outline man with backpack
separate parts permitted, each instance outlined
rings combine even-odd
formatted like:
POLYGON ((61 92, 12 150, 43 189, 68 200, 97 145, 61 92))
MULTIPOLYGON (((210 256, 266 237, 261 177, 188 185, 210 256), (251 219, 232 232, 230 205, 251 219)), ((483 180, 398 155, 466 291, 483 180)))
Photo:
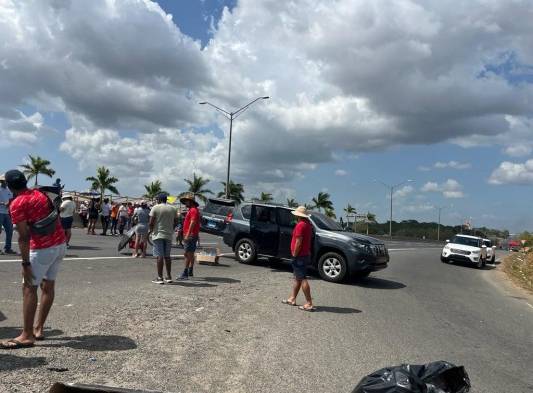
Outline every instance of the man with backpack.
POLYGON ((45 193, 37 189, 28 189, 26 179, 23 173, 17 170, 10 170, 5 175, 5 180, 8 187, 15 197, 10 205, 10 213, 19 235, 18 242, 22 261, 23 291, 23 330, 19 337, 0 343, 0 349, 13 349, 33 347, 35 340, 44 340, 44 324, 54 301, 55 280, 62 260, 65 254, 65 234, 59 220, 58 208, 45 193), (34 323, 38 300, 37 289, 40 285, 42 292, 37 322, 34 328, 34 323))

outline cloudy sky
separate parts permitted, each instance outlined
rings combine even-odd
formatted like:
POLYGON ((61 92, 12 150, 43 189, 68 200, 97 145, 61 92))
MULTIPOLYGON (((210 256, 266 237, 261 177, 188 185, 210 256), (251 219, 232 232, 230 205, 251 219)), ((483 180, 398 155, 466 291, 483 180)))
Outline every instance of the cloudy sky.
POLYGON ((259 96, 272 96, 244 113, 234 124, 232 166, 232 178, 244 184, 248 198, 263 192, 272 192, 279 201, 291 196, 305 203, 320 191, 329 192, 339 214, 348 202, 362 212, 371 211, 383 222, 388 216, 387 190, 380 182, 394 184, 413 179, 395 191, 395 219, 436 220, 437 206, 445 206, 443 222, 456 225, 469 216, 475 224, 514 230, 533 229, 533 45, 533 5, 530 0, 397 0, 393 1, 339 0, 193 0, 189 1, 107 0, 2 0, 0 10, 0 171, 22 164, 29 153, 47 158, 69 189, 87 190, 85 180, 100 165, 108 166, 120 180, 118 187, 123 195, 140 195, 145 184, 158 178, 172 194, 184 190, 184 179, 194 172, 211 179, 210 188, 220 192, 226 164, 228 120, 199 101, 207 100, 231 111, 259 96))

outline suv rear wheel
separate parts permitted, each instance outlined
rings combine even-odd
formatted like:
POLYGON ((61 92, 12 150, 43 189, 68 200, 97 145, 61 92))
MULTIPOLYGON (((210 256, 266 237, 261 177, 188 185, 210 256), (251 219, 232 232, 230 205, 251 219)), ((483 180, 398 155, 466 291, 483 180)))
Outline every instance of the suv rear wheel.
POLYGON ((334 282, 338 283, 343 281, 347 274, 347 265, 344 257, 336 252, 328 252, 322 255, 318 263, 318 268, 319 274, 321 278, 327 281, 334 282))
POLYGON ((244 264, 248 264, 252 263, 256 260, 257 256, 256 246, 254 242, 248 238, 244 238, 239 240, 236 244, 235 249, 235 254, 237 261, 244 264))

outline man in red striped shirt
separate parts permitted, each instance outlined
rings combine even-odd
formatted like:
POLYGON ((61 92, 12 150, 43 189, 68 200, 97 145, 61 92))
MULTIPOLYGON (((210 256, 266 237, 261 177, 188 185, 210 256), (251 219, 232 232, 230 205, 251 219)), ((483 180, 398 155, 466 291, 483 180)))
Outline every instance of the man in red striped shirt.
POLYGON ((14 197, 10 205, 10 213, 13 222, 16 226, 19 236, 18 242, 22 261, 23 291, 23 331, 19 336, 0 344, 0 348, 7 349, 14 349, 34 346, 35 340, 44 340, 43 330, 45 322, 53 303, 55 292, 55 281, 61 261, 65 254, 65 234, 58 217, 47 228, 44 232, 38 232, 32 225, 49 216, 54 208, 47 195, 36 189, 28 189, 26 178, 19 170, 10 170, 5 175, 6 182, 14 197), (37 289, 41 285, 42 294, 37 323, 34 328, 34 321, 38 302, 37 289))
POLYGON ((291 295, 287 300, 283 300, 283 303, 294 306, 300 289, 302 289, 306 299, 306 303, 298 309, 305 311, 314 311, 315 309, 312 302, 310 286, 307 279, 307 269, 311 262, 311 252, 313 232, 312 225, 309 220, 309 214, 304 206, 301 206, 291 213, 297 218, 298 222, 293 231, 291 245, 291 254, 293 258, 292 264, 294 275, 294 283, 291 295))

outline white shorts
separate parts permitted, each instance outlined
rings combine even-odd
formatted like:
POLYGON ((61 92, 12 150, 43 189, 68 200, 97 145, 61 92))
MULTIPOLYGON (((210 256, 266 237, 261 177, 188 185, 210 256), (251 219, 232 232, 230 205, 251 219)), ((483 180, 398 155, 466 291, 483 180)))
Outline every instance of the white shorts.
POLYGON ((66 244, 62 244, 57 246, 42 249, 30 250, 30 260, 32 271, 34 277, 33 284, 35 286, 39 286, 44 278, 48 281, 55 281, 59 270, 60 264, 66 252, 66 244))

